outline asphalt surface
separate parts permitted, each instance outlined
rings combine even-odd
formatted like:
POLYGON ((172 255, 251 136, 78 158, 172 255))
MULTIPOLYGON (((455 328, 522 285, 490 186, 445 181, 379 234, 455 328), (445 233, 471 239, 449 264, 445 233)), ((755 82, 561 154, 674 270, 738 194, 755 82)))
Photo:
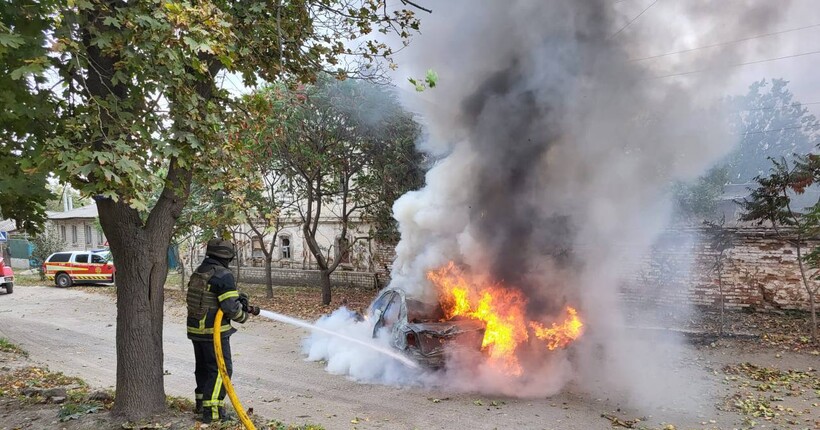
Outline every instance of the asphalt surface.
MULTIPOLYGON (((277 323, 257 320, 245 325, 232 339, 235 372, 233 382, 244 405, 253 408, 257 414, 291 424, 316 423, 331 429, 454 429, 611 429, 611 423, 600 415, 621 408, 621 419, 647 416, 647 411, 629 410, 614 400, 567 393, 548 398, 520 399, 469 393, 440 392, 414 388, 361 384, 342 376, 327 373, 321 363, 305 361, 301 348, 304 330, 277 323), (446 399, 434 403, 431 398, 446 399), (493 399, 498 406, 490 406, 493 399)), ((113 388, 115 381, 115 307, 113 297, 70 289, 18 286, 13 295, 0 295, 0 335, 27 350, 34 361, 47 365, 50 369, 83 378, 93 386, 113 388)), ((164 343, 167 394, 193 397, 193 353, 183 325, 183 305, 167 304, 164 343)), ((714 417, 697 416, 671 411, 661 414, 649 412, 650 424, 661 426, 661 422, 675 422, 679 428, 733 428, 737 418, 718 414, 714 417), (705 427, 702 422, 717 417, 717 422, 705 427)))

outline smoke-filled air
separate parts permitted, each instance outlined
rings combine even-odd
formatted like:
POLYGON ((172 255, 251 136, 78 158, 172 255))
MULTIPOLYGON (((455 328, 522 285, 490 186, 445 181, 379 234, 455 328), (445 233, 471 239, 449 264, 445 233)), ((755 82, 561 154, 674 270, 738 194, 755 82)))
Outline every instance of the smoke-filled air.
MULTIPOLYGON (((410 90, 403 93, 404 102, 424 126, 424 139, 417 144, 432 160, 423 189, 402 196, 392 208, 401 234, 389 287, 403 291, 407 297, 442 306, 445 319, 464 318, 482 321, 487 327, 480 352, 449 350, 446 365, 436 370, 411 369, 385 356, 318 333, 305 343, 309 359, 327 359, 329 370, 369 383, 414 384, 443 389, 524 397, 547 396, 566 390, 594 395, 602 392, 638 406, 664 404, 673 390, 678 402, 696 401, 701 388, 676 366, 676 360, 687 355, 686 346, 673 338, 651 339, 630 329, 618 294, 621 287, 633 274, 671 218, 670 183, 697 177, 728 152, 734 144, 713 90, 731 78, 731 70, 720 66, 743 60, 744 54, 728 46, 709 52, 707 70, 674 77, 633 58, 659 53, 658 40, 671 40, 680 28, 647 25, 631 32, 632 15, 625 15, 612 0, 483 1, 464 0, 431 3, 433 14, 423 16, 421 33, 398 59, 402 73, 418 77, 431 68, 439 77, 436 87, 417 94, 410 90)), ((777 20, 781 2, 731 2, 738 15, 730 22, 715 23, 715 1, 676 1, 655 13, 676 13, 675 25, 705 28, 693 45, 718 36, 725 41, 750 24, 761 34, 777 20)), ((372 321, 358 322, 344 309, 317 323, 368 340, 372 335, 372 321)), ((387 333, 377 340, 388 345, 387 333)))

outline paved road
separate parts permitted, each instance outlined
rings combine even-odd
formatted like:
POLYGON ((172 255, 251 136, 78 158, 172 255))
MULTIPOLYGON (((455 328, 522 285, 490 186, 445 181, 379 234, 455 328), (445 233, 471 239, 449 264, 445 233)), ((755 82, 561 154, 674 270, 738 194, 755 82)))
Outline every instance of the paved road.
MULTIPOLYGON (((235 373, 233 381, 245 406, 264 416, 295 424, 309 422, 320 424, 329 429, 415 429, 508 429, 612 429, 609 422, 599 415, 622 406, 612 401, 565 394, 546 399, 502 399, 474 394, 431 392, 420 389, 361 384, 341 376, 328 374, 319 363, 305 361, 299 350, 305 331, 276 323, 255 321, 242 328, 232 339, 235 373), (500 408, 488 407, 489 399, 504 400, 500 408), (429 397, 450 399, 433 404, 429 397), (475 399, 483 399, 484 407, 474 404, 475 399)), ((81 377, 94 386, 111 388, 115 382, 115 308, 113 299, 107 295, 86 293, 75 289, 19 286, 12 295, 0 295, 0 335, 23 347, 33 360, 48 365, 50 369, 81 377)), ((168 304, 164 341, 167 394, 192 397, 193 360, 190 342, 185 338, 181 304, 168 304)), ((680 428, 704 428, 700 423, 705 417, 669 416, 657 416, 655 424, 664 419, 678 424, 680 428)), ((729 429, 736 418, 724 417, 717 425, 729 429)), ((626 411, 624 418, 642 416, 646 411, 626 411)))

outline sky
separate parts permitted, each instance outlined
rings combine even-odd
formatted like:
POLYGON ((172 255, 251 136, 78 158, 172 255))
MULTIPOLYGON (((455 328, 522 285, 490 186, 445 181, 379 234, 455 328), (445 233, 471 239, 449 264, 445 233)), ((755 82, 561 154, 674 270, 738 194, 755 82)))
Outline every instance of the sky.
MULTIPOLYGON (((651 51, 635 53, 635 57, 640 58, 773 33, 801 28, 803 29, 744 41, 733 45, 744 52, 744 58, 730 64, 745 63, 816 52, 812 54, 727 68, 719 72, 734 74, 724 90, 727 95, 744 93, 752 82, 764 78, 784 78, 791 82, 789 87, 795 95, 795 99, 804 103, 820 102, 820 23, 820 4, 815 0, 766 0, 747 2, 745 6, 738 0, 703 1, 705 0, 614 0, 614 6, 628 21, 638 16, 623 32, 638 37, 656 37, 651 51), (785 5, 783 15, 771 30, 738 34, 722 38, 718 35, 712 36, 706 34, 725 25, 735 18, 738 7, 753 7, 764 4, 781 3, 785 5), (675 14, 683 2, 702 2, 705 8, 713 8, 713 19, 708 21, 688 22, 686 17, 675 14), (664 38, 657 37, 663 27, 671 27, 664 38)), ((647 60, 662 75, 680 73, 702 69, 709 61, 709 52, 716 52, 713 47, 647 60)), ((820 113, 820 104, 807 106, 816 114, 820 113)))
MULTIPOLYGON (((820 117, 820 28, 820 2, 812 0, 611 0, 614 9, 622 16, 623 28, 615 37, 639 39, 641 49, 630 53, 630 58, 637 59, 744 39, 751 39, 730 45, 738 55, 733 58, 720 58, 717 53, 725 50, 714 48, 697 49, 689 52, 645 60, 646 64, 659 76, 672 75, 706 69, 711 73, 729 74, 731 79, 720 80, 721 86, 712 90, 715 97, 744 94, 753 82, 761 79, 784 78, 790 81, 789 87, 798 101, 818 104, 806 106, 820 117), (751 30, 754 26, 735 22, 741 8, 759 9, 763 15, 773 5, 783 4, 783 8, 776 8, 781 14, 769 28, 758 31, 751 30), (684 8, 691 8, 693 3, 701 7, 699 18, 695 19, 685 13, 684 8), (740 66, 736 64, 761 61, 811 52, 818 53, 740 66), (771 33, 782 33, 763 37, 755 37, 771 33)), ((419 38, 413 41, 405 53, 397 55, 399 69, 392 78, 401 93, 414 94, 412 85, 407 82, 408 77, 423 77, 426 65, 413 63, 414 50, 423 49, 419 38)), ((433 94, 416 94, 413 98, 431 101, 433 94)), ((690 74, 665 78, 685 81, 690 74)), ((420 12, 423 34, 425 13, 420 12)), ((439 84, 446 85, 446 80, 442 79, 439 84)), ((430 4, 435 15, 437 8, 430 4)))
MULTIPOLYGON (((733 75, 725 86, 715 90, 716 96, 744 94, 753 81, 763 79, 784 78, 790 81, 789 87, 799 102, 810 103, 807 107, 820 117, 820 6, 817 0, 611 0, 613 8, 622 15, 623 29, 615 37, 631 37, 652 40, 651 47, 630 54, 638 59, 692 49, 693 51, 644 60, 660 76, 684 74, 667 78, 685 80, 688 72, 707 69, 712 73, 724 73, 733 75), (759 7, 773 2, 783 4, 782 15, 771 29, 754 32, 747 29, 729 34, 720 34, 720 29, 735 18, 739 8, 759 7), (729 45, 744 53, 742 58, 732 59, 728 65, 714 66, 720 62, 709 56, 717 52, 718 48, 701 48, 705 46, 736 41, 740 39, 750 39, 729 45), (692 20, 680 11, 684 4, 701 3, 711 19, 692 20), (756 63, 737 66, 741 63, 756 63), (780 58, 797 55, 792 58, 780 58)), ((407 81, 408 77, 423 77, 424 65, 407 65, 399 53, 397 57, 400 68, 391 78, 401 92, 414 93, 413 86, 407 81)), ((240 75, 226 74, 221 86, 236 94, 251 91, 243 85, 240 75)), ((409 50, 425 48, 411 42, 409 50)), ((418 12, 422 21, 422 32, 424 32, 424 12, 418 12)), ((428 4, 432 9, 436 13, 435 5, 428 4)))

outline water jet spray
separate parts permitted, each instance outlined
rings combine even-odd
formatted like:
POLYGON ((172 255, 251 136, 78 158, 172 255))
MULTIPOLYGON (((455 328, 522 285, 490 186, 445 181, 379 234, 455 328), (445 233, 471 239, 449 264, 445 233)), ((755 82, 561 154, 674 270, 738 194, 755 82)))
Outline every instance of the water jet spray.
POLYGON ((319 332, 337 337, 370 349, 395 359, 411 369, 415 369, 419 367, 417 363, 396 351, 372 343, 366 342, 326 328, 320 327, 302 320, 278 313, 261 309, 260 315, 273 320, 319 332))
MULTIPOLYGON (((412 370, 419 367, 417 363, 395 351, 367 342, 309 323, 305 321, 275 312, 260 309, 259 315, 277 321, 334 336, 365 347, 395 359, 412 370)), ((244 427, 249 430, 255 430, 256 428, 246 412, 234 390, 222 354, 221 333, 215 330, 213 337, 214 346, 219 372, 223 380, 224 386, 228 396, 244 427)), ((220 327, 224 312, 219 308, 215 316, 214 327, 220 327)))

